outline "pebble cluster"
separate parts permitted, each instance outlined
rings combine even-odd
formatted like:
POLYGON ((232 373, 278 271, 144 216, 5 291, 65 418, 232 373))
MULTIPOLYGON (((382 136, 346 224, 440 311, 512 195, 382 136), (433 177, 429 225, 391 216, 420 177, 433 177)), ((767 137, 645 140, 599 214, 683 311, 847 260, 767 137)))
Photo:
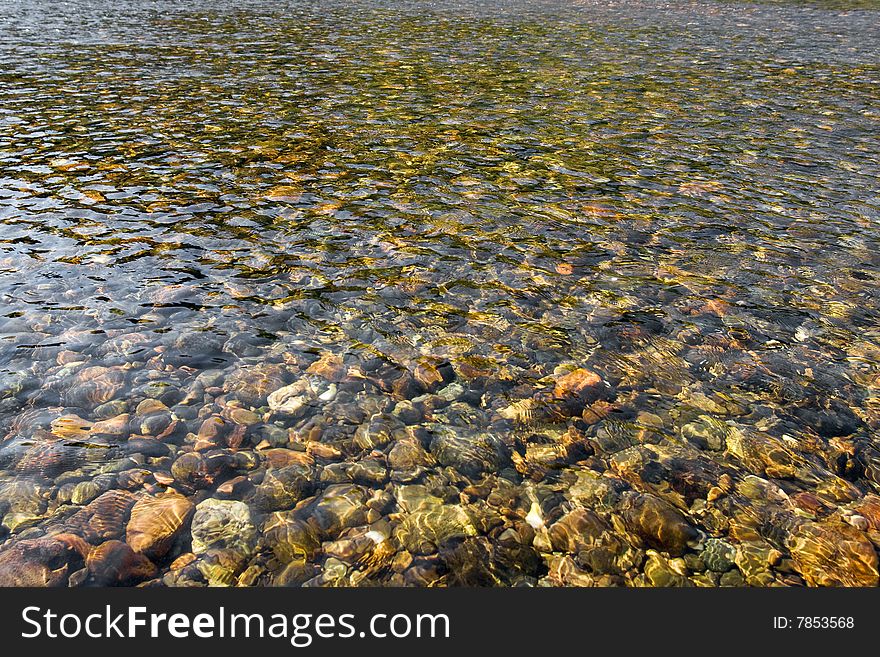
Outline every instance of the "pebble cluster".
MULTIPOLYGON (((879 576, 875 543, 880 537, 880 498, 870 491, 877 471, 871 446, 858 453, 860 420, 842 404, 804 410, 814 416, 811 453, 783 431, 779 418, 764 418, 761 429, 743 423, 749 411, 724 394, 701 394, 699 384, 680 386, 677 407, 663 416, 645 409, 642 396, 615 373, 567 363, 528 386, 462 360, 423 357, 410 370, 379 358, 366 361, 332 353, 292 353, 277 346, 257 362, 203 371, 172 365, 174 349, 162 350, 145 361, 101 366, 69 350, 57 349, 56 362, 41 380, 23 375, 6 383, 10 401, 34 389, 65 404, 21 411, 0 452, 9 474, 0 485, 0 508, 7 539, 0 553, 0 583, 18 585, 423 585, 876 585, 879 576)), ((179 335, 175 344, 192 343, 193 336, 179 335)))

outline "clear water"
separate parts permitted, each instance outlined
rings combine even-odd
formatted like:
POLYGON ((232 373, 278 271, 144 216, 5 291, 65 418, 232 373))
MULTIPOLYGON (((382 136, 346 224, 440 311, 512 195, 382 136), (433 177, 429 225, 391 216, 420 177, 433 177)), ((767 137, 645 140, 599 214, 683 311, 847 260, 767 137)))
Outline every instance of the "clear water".
POLYGON ((5 1, 0 22, 0 339, 0 574, 56 584, 712 585, 876 584, 880 499, 880 324, 878 223, 880 212, 880 5, 873 3, 594 2, 51 2, 5 1), (222 499, 214 542, 193 540, 207 516, 182 503, 166 544, 137 560, 115 541, 132 542, 131 504, 171 490, 197 504, 222 499), (14 546, 51 543, 60 532, 84 537, 49 575, 14 546), (243 509, 248 545, 234 544, 221 527, 243 509), (138 564, 106 577, 108 557, 138 564), (309 536, 279 539, 278 522, 309 536), (270 403, 273 390, 299 382, 300 388, 270 403))

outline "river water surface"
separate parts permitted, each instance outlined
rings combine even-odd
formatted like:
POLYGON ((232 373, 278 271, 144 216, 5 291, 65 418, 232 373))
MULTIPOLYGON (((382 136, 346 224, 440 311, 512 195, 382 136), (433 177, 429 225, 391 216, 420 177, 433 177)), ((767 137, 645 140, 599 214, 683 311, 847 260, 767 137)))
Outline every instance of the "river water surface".
POLYGON ((0 24, 0 583, 42 585, 700 585, 877 585, 880 521, 880 4, 866 2, 394 2, 5 0, 0 24))

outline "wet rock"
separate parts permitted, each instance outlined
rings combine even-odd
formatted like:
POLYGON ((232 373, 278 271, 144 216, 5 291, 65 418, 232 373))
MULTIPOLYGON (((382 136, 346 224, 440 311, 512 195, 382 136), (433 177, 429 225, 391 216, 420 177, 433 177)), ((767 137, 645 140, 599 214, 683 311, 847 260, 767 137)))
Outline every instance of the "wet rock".
POLYGON ((444 498, 434 494, 427 486, 417 484, 396 486, 395 495, 398 506, 404 511, 411 513, 420 510, 430 509, 444 504, 444 498))
POLYGON ((557 586, 576 587, 592 587, 597 585, 597 578, 580 568, 572 557, 568 555, 564 555, 560 557, 551 557, 548 561, 548 571, 547 579, 551 585, 557 586))
POLYGON ((90 435, 99 438, 106 438, 116 440, 124 440, 128 438, 130 426, 129 428, 130 415, 127 413, 119 413, 94 423, 91 428, 90 435))
POLYGON ((56 437, 69 440, 86 440, 91 432, 93 423, 86 420, 74 414, 67 414, 59 417, 51 422, 51 433, 56 437))
POLYGON ((257 536, 248 506, 242 502, 209 498, 196 506, 191 528, 193 552, 197 554, 213 549, 229 549, 246 556, 251 554, 256 546, 257 536))
POLYGON ((296 560, 289 563, 276 575, 272 582, 273 586, 300 587, 306 582, 317 576, 320 570, 318 565, 301 560, 296 560))
POLYGON ((293 562, 298 560, 307 561, 314 559, 320 550, 321 545, 316 528, 306 522, 295 517, 293 512, 277 512, 269 515, 263 526, 263 541, 273 552, 278 560, 283 563, 293 562))
POLYGON ((649 583, 654 587, 677 587, 692 586, 691 582, 687 578, 673 569, 670 564, 663 556, 655 553, 649 555, 644 567, 644 574, 649 583))
POLYGON ((126 541, 134 552, 143 554, 151 559, 160 559, 164 557, 188 523, 195 507, 185 496, 174 493, 160 496, 145 496, 138 500, 131 509, 130 517, 126 530, 126 541))
POLYGON ((66 524, 67 528, 72 532, 81 534, 89 543, 96 544, 109 540, 122 538, 131 510, 137 500, 136 496, 129 491, 117 490, 110 490, 95 499, 71 517, 66 524))
POLYGON ((0 486, 0 513, 3 519, 3 526, 11 533, 23 527, 39 522, 46 511, 50 494, 49 489, 30 479, 3 482, 0 486))
POLYGON ((326 537, 336 537, 344 529, 360 525, 366 523, 366 510, 365 503, 369 496, 364 488, 355 485, 340 484, 327 487, 311 508, 311 516, 315 524, 326 537))
POLYGON ((430 465, 433 461, 419 441, 413 437, 407 436, 397 441, 388 453, 388 463, 392 470, 408 472, 412 472, 430 465))
POLYGON ((194 331, 184 331, 176 335, 169 349, 165 350, 162 355, 162 359, 167 363, 176 367, 185 366, 199 368, 214 365, 227 359, 223 354, 224 336, 217 334, 210 330, 196 330, 194 331))
POLYGON ((345 373, 342 356, 329 352, 324 352, 321 357, 307 368, 307 373, 320 376, 328 381, 337 383, 342 380, 345 373))
POLYGON ((721 573, 728 571, 735 566, 736 548, 731 544, 723 540, 714 538, 706 539, 704 548, 700 556, 707 569, 721 573))
POLYGON ((425 357, 420 360, 413 371, 413 376, 418 383, 428 392, 432 392, 451 383, 455 377, 455 372, 450 362, 442 358, 430 357, 425 357))
POLYGON ((546 569, 540 554, 528 542, 521 534, 510 528, 501 533, 492 546, 492 559, 497 565, 496 571, 504 573, 513 573, 508 576, 510 584, 516 584, 519 575, 528 578, 536 579, 544 574, 546 569))
POLYGON ((392 392, 395 398, 400 400, 407 401, 419 396, 424 392, 425 388, 416 379, 410 372, 403 372, 392 382, 391 387, 392 392))
POLYGON ((359 427, 355 434, 354 442, 356 446, 363 450, 369 450, 383 447, 392 442, 396 431, 403 429, 403 424, 392 415, 383 414, 374 417, 359 427))
POLYGON ((242 367, 234 371, 224 383, 224 390, 234 395, 242 402, 252 407, 259 407, 265 405, 269 394, 282 388, 285 384, 286 370, 280 365, 268 363, 258 365, 242 367))
POLYGON ((203 420, 199 426, 195 448, 196 450, 200 450, 212 447, 217 447, 225 444, 225 439, 231 428, 230 424, 220 416, 216 415, 211 415, 203 420))
POLYGON ((129 545, 121 541, 115 540, 110 540, 92 549, 88 555, 86 562, 93 583, 104 586, 111 585, 130 585, 155 576, 157 572, 156 566, 144 555, 135 553, 129 545))
POLYGON ((0 550, 0 587, 33 587, 66 586, 70 575, 81 568, 89 548, 81 538, 68 534, 60 534, 50 537, 18 541, 0 550))
POLYGON ((740 544, 736 552, 735 563, 747 584, 754 586, 768 586, 775 580, 771 571, 771 567, 774 563, 778 563, 781 553, 765 543, 756 542, 740 544))
POLYGON ((611 530, 611 525, 591 510, 583 509, 574 509, 549 527, 548 533, 552 547, 556 551, 572 553, 576 553, 585 548, 599 544, 604 534, 611 530))
POLYGON ((268 396, 268 405, 273 412, 291 417, 296 417, 303 413, 310 402, 317 396, 307 379, 301 379, 294 383, 275 390, 268 396))
POLYGON ((602 378, 593 371, 583 368, 578 368, 557 378, 553 392, 554 397, 563 402, 569 407, 573 414, 580 414, 585 407, 597 400, 602 391, 602 378))
POLYGON ((499 437, 490 433, 474 433, 466 429, 445 425, 433 424, 428 427, 432 435, 430 441, 430 451, 440 464, 451 467, 468 476, 478 476, 484 472, 496 472, 509 463, 509 450, 499 437))
POLYGON ((495 572, 488 541, 477 538, 467 538, 461 541, 442 543, 439 549, 439 555, 448 570, 447 584, 451 586, 461 586, 484 587, 500 585, 501 581, 495 572))
POLYGON ((389 564, 396 551, 394 543, 390 538, 387 532, 374 529, 364 526, 345 532, 344 536, 335 541, 322 545, 324 554, 337 559, 347 564, 360 566, 370 570, 376 570, 389 564))
POLYGON ((719 451, 724 450, 731 430, 727 424, 707 415, 702 415, 695 420, 681 427, 681 434, 683 438, 701 449, 719 451))
POLYGON ((346 474, 350 480, 354 482, 374 487, 385 482, 388 478, 388 473, 383 463, 377 460, 367 459, 353 464, 347 469, 346 474))
POLYGON ((226 587, 235 585, 237 581, 237 576, 244 564, 245 555, 233 549, 209 549, 200 555, 197 561, 193 564, 210 587, 226 587))
POLYGON ((273 425, 266 425, 260 428, 259 437, 272 447, 283 447, 288 444, 290 437, 287 429, 273 425))
POLYGON ((846 524, 837 522, 822 523, 806 522, 794 530, 786 542, 797 570, 811 586, 878 586, 878 558, 875 549, 865 534, 846 524))
POLYGON ((89 481, 80 482, 74 486, 70 499, 73 504, 80 505, 85 505, 107 491, 114 487, 117 482, 117 478, 110 473, 105 475, 100 475, 89 481))
POLYGON ((137 406, 136 411, 130 422, 130 427, 132 431, 144 436, 152 436, 162 439, 172 430, 173 417, 166 405, 156 399, 148 399, 143 401, 137 406))
POLYGON ((866 527, 865 529, 872 541, 876 545, 880 545, 880 496, 870 494, 865 496, 859 503, 855 505, 853 510, 865 520, 866 527))
POLYGON ((253 483, 246 476, 240 475, 226 481, 216 488, 217 495, 222 498, 237 499, 244 499, 254 488, 253 483))
POLYGON ((822 404, 797 408, 793 412, 796 417, 806 425, 811 427, 820 435, 827 438, 851 435, 861 426, 861 421, 845 403, 836 399, 829 399, 822 404))
POLYGON ((121 370, 99 366, 92 366, 80 370, 72 379, 71 384, 64 393, 64 403, 70 407, 90 409, 110 401, 121 389, 125 380, 125 376, 121 370))
POLYGON ((424 408, 421 404, 415 404, 408 399, 398 403, 393 410, 393 415, 399 419, 404 425, 416 425, 423 421, 425 417, 424 408))
POLYGON ((57 438, 45 432, 35 431, 33 443, 21 456, 15 466, 17 472, 27 475, 37 474, 50 479, 62 473, 76 469, 85 463, 87 457, 86 452, 79 442, 73 442, 57 438))
POLYGON ((627 530, 633 532, 650 547, 667 552, 674 556, 680 556, 694 542, 700 538, 700 533, 688 523, 683 514, 669 503, 655 496, 646 494, 627 494, 621 503, 620 511, 627 530))
POLYGON ((309 453, 285 448, 273 448, 264 450, 260 452, 261 456, 265 459, 266 465, 271 468, 283 468, 291 465, 312 466, 315 462, 314 458, 309 453))
POLYGON ((253 500, 253 505, 256 510, 264 512, 293 508, 296 503, 311 493, 314 473, 309 466, 298 464, 293 464, 278 468, 271 468, 267 470, 262 482, 257 486, 253 500))
POLYGON ((395 538, 412 554, 432 554, 445 542, 477 535, 477 530, 471 517, 462 505, 441 505, 407 514, 395 531, 395 538))
POLYGON ((225 454, 211 454, 203 455, 197 452, 185 452, 176 458, 171 467, 171 476, 188 490, 196 490, 209 488, 214 485, 215 480, 222 477, 229 467, 229 461, 225 454))
POLYGON ((128 409, 128 401, 121 399, 114 399, 98 406, 92 411, 92 415, 96 418, 103 420, 107 420, 127 413, 128 409))
POLYGON ((582 470, 576 473, 576 480, 570 484, 568 495, 573 501, 585 507, 608 511, 615 508, 621 494, 629 486, 619 479, 601 476, 597 473, 587 470, 582 470))

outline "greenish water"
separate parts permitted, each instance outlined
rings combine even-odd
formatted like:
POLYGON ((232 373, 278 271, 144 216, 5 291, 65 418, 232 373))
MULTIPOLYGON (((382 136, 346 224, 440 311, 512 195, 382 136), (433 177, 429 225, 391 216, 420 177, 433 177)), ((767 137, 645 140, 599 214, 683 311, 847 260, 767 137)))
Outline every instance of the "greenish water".
POLYGON ((880 326, 878 221, 880 217, 880 5, 873 2, 225 2, 43 2, 4 2, 0 40, 0 583, 43 585, 755 585, 877 585, 880 537, 880 326))

